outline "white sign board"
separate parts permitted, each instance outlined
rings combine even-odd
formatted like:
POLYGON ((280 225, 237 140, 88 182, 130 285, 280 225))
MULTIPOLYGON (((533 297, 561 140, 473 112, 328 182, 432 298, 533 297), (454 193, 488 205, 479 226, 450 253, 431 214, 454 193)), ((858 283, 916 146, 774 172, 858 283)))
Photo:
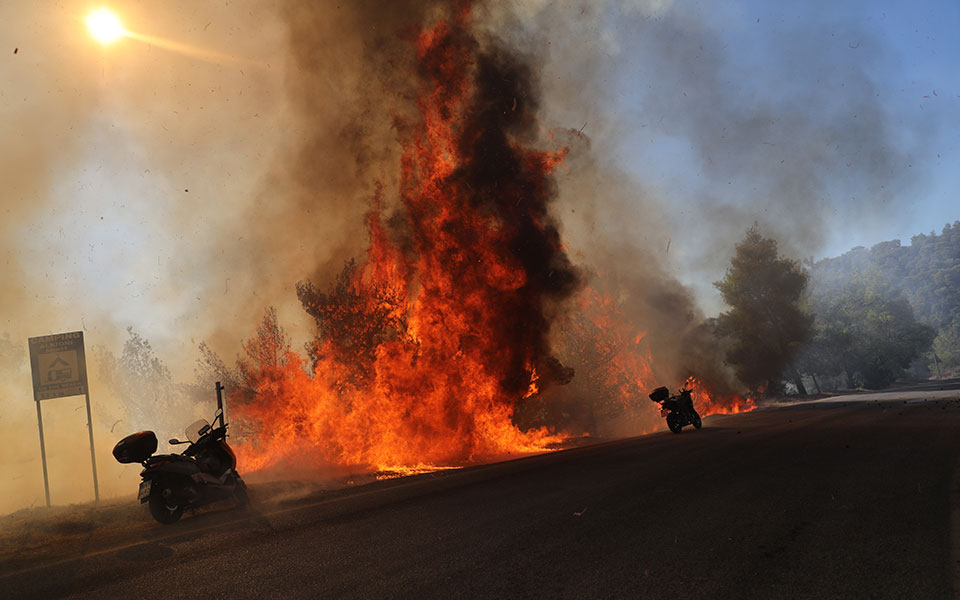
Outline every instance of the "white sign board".
POLYGON ((68 396, 83 395, 88 392, 83 339, 81 331, 32 338, 28 338, 35 400, 36 401, 68 396))

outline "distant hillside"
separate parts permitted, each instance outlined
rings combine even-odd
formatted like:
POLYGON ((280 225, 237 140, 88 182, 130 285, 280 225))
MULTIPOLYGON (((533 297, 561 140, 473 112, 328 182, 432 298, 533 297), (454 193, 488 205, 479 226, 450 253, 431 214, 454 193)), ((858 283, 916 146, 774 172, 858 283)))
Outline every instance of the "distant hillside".
MULTIPOLYGON (((910 246, 903 246, 899 240, 880 243, 868 249, 859 246, 838 257, 825 259, 810 265, 809 293, 814 314, 823 313, 823 322, 829 323, 828 310, 836 311, 836 298, 850 297, 852 288, 862 289, 859 298, 882 297, 888 302, 896 302, 899 297, 908 301, 916 320, 932 328, 936 335, 929 357, 933 374, 939 366, 943 375, 960 371, 960 220, 944 227, 940 234, 919 235, 912 237, 910 246)), ((862 305, 859 309, 864 316, 872 308, 862 305)), ((881 314, 880 323, 888 316, 881 314)), ((847 314, 855 310, 848 306, 847 314)))
POLYGON ((811 268, 811 284, 820 294, 837 290, 853 278, 881 277, 903 292, 913 307, 919 320, 940 330, 960 321, 960 220, 945 227, 940 234, 919 235, 912 237, 910 246, 903 246, 899 240, 878 243, 869 250, 859 246, 838 257, 819 260, 811 268))

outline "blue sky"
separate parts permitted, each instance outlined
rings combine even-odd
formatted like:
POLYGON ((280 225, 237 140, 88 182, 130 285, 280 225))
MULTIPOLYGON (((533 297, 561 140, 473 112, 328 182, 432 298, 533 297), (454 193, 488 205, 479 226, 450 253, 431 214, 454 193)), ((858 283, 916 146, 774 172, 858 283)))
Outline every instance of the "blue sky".
POLYGON ((614 24, 624 48, 617 57, 620 108, 648 127, 625 129, 617 155, 622 168, 666 194, 677 193, 665 204, 696 213, 696 199, 708 195, 711 203, 736 205, 748 220, 751 215, 779 234, 791 228, 785 224, 811 209, 823 214, 825 235, 788 241, 801 256, 836 256, 852 247, 900 237, 905 244, 913 234, 937 230, 960 217, 960 84, 960 3, 954 1, 900 2, 734 2, 702 3, 677 1, 667 13, 652 18, 624 19, 618 10, 614 24), (776 164, 796 164, 791 180, 765 181, 776 164), (757 159, 773 155, 785 163, 758 164, 757 159), (803 193, 822 198, 807 206, 803 193), (725 115, 732 130, 720 133, 725 115), (744 162, 720 155, 727 152, 743 157, 744 162), (751 123, 753 117, 770 119, 769 123, 751 123), (803 186, 802 180, 817 179, 817 185, 803 186), (718 160, 720 167, 703 166, 718 160), (656 125, 665 115, 669 123, 656 125), (796 166, 798 156, 808 161, 796 166))
MULTIPOLYGON (((878 56, 870 63, 868 71, 875 82, 883 104, 897 117, 905 135, 910 136, 915 124, 924 133, 933 133, 928 139, 920 141, 920 149, 914 167, 922 169, 921 180, 912 192, 916 195, 910 210, 875 230, 861 231, 855 236, 858 243, 867 244, 898 237, 906 244, 912 234, 939 230, 946 223, 960 219, 960 109, 960 2, 949 0, 929 0, 921 2, 899 2, 887 0, 875 2, 821 2, 795 3, 794 11, 780 16, 779 25, 826 17, 840 25, 849 25, 853 32, 862 31, 872 38, 872 48, 859 39, 847 45, 853 51, 877 52, 878 56), (923 131, 923 125, 930 120, 934 123, 934 132, 923 131)), ((823 251, 831 255, 844 251, 848 247, 842 239, 836 239, 823 251)), ((767 36, 766 43, 775 43, 776 25, 767 36)), ((772 3, 754 2, 758 12, 772 3)), ((767 14, 776 23, 777 12, 767 8, 767 14)))

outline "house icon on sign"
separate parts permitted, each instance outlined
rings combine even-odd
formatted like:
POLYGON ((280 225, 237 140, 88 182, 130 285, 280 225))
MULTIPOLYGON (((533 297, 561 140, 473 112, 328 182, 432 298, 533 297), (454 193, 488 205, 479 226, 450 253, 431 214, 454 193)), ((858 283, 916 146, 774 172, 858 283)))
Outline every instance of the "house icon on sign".
POLYGON ((47 368, 47 380, 52 382, 69 380, 73 379, 72 366, 61 357, 59 355, 54 362, 47 368))

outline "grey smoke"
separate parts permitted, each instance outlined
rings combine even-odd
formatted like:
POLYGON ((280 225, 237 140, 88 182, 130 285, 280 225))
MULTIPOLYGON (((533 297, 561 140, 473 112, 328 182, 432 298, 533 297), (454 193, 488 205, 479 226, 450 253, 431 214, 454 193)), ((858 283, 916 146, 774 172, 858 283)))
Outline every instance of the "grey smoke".
MULTIPOLYGON (((322 286, 367 245, 363 218, 379 182, 389 204, 396 189, 400 135, 413 113, 414 54, 409 39, 445 2, 244 2, 241 6, 176 0, 159 4, 112 2, 130 28, 257 61, 256 67, 210 63, 132 42, 104 50, 92 45, 81 26, 81 3, 8 3, 0 6, 0 37, 19 51, 0 53, 0 120, 4 143, 0 151, 0 262, 5 282, 0 294, 0 331, 25 347, 28 336, 85 328, 89 343, 120 349, 127 325, 137 327, 180 380, 191 376, 198 342, 207 340, 230 359, 268 305, 276 305, 288 330, 308 337, 310 325, 293 292, 297 281, 309 278, 322 286)), ((753 18, 732 19, 727 7, 651 0, 634 2, 493 2, 473 7, 476 27, 527 57, 542 80, 541 133, 571 147, 571 154, 558 173, 557 214, 572 260, 612 282, 625 310, 654 324, 651 335, 664 363, 674 365, 704 316, 697 304, 718 309, 710 283, 721 276, 734 244, 755 219, 795 257, 815 254, 854 219, 864 227, 894 218, 921 173, 922 144, 935 118, 904 121, 892 113, 872 75, 886 43, 826 13, 782 34, 773 45, 755 47, 765 60, 752 61, 724 45, 718 27, 742 27, 749 39, 753 18)), ((1 429, 27 447, 35 442, 28 370, 12 365, 0 399, 1 429)), ((105 397, 100 433, 120 418, 105 397)))
POLYGON ((919 180, 929 151, 922 147, 935 129, 936 116, 895 113, 891 90, 875 82, 877 71, 892 52, 889 45, 849 19, 817 6, 784 7, 777 22, 757 22, 738 5, 679 2, 629 5, 610 3, 524 3, 513 10, 492 10, 497 33, 511 36, 517 46, 542 56, 545 127, 581 128, 591 138, 593 165, 561 183, 561 195, 578 214, 563 214, 574 245, 586 248, 626 239, 662 260, 667 270, 678 275, 714 313, 719 307, 710 283, 722 274, 734 244, 755 219, 793 257, 819 256, 826 244, 853 237, 898 220, 919 180), (578 187, 577 179, 591 181, 578 187))

